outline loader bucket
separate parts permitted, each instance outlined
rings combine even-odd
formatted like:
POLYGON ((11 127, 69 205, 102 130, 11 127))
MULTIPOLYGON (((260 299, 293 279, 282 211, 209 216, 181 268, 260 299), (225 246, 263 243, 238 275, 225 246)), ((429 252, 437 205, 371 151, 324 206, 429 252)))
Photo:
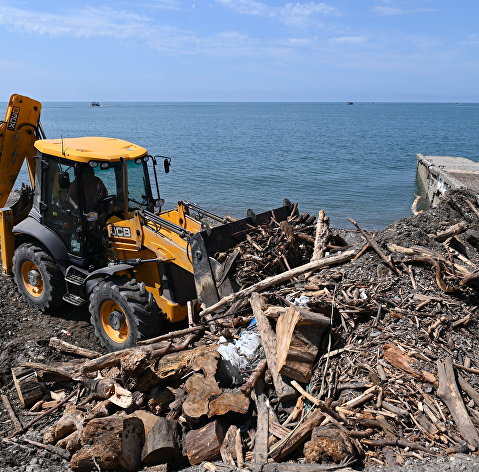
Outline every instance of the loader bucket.
POLYGON ((248 210, 248 217, 239 220, 213 227, 207 227, 194 235, 191 246, 192 250, 195 283, 198 297, 207 307, 215 303, 221 298, 235 292, 239 288, 229 273, 232 267, 231 260, 227 259, 222 265, 213 257, 217 253, 227 251, 245 239, 247 234, 253 228, 268 223, 273 218, 278 222, 286 220, 292 209, 291 203, 285 199, 285 204, 281 207, 258 214, 248 210))

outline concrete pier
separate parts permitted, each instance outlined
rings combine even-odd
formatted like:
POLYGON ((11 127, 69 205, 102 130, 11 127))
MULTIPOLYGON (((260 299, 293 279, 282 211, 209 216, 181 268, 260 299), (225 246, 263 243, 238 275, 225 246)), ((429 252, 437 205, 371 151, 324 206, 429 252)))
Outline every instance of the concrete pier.
POLYGON ((425 156, 422 154, 417 154, 417 164, 416 173, 419 183, 423 188, 425 197, 431 206, 436 206, 446 191, 453 189, 467 189, 479 195, 479 163, 470 160, 462 157, 440 156, 425 156))

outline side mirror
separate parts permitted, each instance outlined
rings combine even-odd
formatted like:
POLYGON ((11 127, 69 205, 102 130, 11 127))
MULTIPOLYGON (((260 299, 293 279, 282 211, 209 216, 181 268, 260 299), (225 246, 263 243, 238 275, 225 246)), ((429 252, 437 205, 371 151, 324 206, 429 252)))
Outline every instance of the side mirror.
POLYGON ((169 158, 165 158, 163 163, 164 165, 164 169, 165 173, 169 173, 170 171, 171 163, 171 159, 169 158))
POLYGON ((65 172, 59 172, 58 177, 58 181, 60 189, 68 189, 70 186, 70 177, 68 173, 68 172, 63 171, 65 172))

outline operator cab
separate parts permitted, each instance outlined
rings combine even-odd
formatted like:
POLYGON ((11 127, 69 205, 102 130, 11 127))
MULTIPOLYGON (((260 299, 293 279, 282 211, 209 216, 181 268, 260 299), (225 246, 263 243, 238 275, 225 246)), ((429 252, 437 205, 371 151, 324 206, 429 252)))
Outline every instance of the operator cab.
POLYGON ((152 195, 147 163, 149 158, 146 149, 126 141, 112 138, 85 137, 81 138, 55 139, 38 140, 34 143, 38 153, 34 200, 32 213, 40 222, 59 236, 66 247, 68 253, 91 264, 101 264, 105 256, 105 246, 102 240, 106 222, 114 215, 124 219, 129 218, 130 212, 141 208, 153 211, 155 203, 152 195))

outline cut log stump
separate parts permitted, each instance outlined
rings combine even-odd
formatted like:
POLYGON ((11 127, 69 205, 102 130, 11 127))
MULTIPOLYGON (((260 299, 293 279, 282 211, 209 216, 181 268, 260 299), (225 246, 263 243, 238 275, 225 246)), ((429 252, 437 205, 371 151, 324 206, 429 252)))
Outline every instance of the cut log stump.
POLYGON ((204 461, 212 461, 220 458, 220 449, 225 437, 225 429, 219 421, 214 421, 209 423, 205 426, 197 430, 192 430, 187 433, 185 437, 185 451, 191 465, 197 465, 204 461))
POLYGON ((11 369, 14 383, 21 406, 25 408, 30 406, 43 397, 43 392, 34 370, 30 368, 22 367, 15 367, 11 369))

